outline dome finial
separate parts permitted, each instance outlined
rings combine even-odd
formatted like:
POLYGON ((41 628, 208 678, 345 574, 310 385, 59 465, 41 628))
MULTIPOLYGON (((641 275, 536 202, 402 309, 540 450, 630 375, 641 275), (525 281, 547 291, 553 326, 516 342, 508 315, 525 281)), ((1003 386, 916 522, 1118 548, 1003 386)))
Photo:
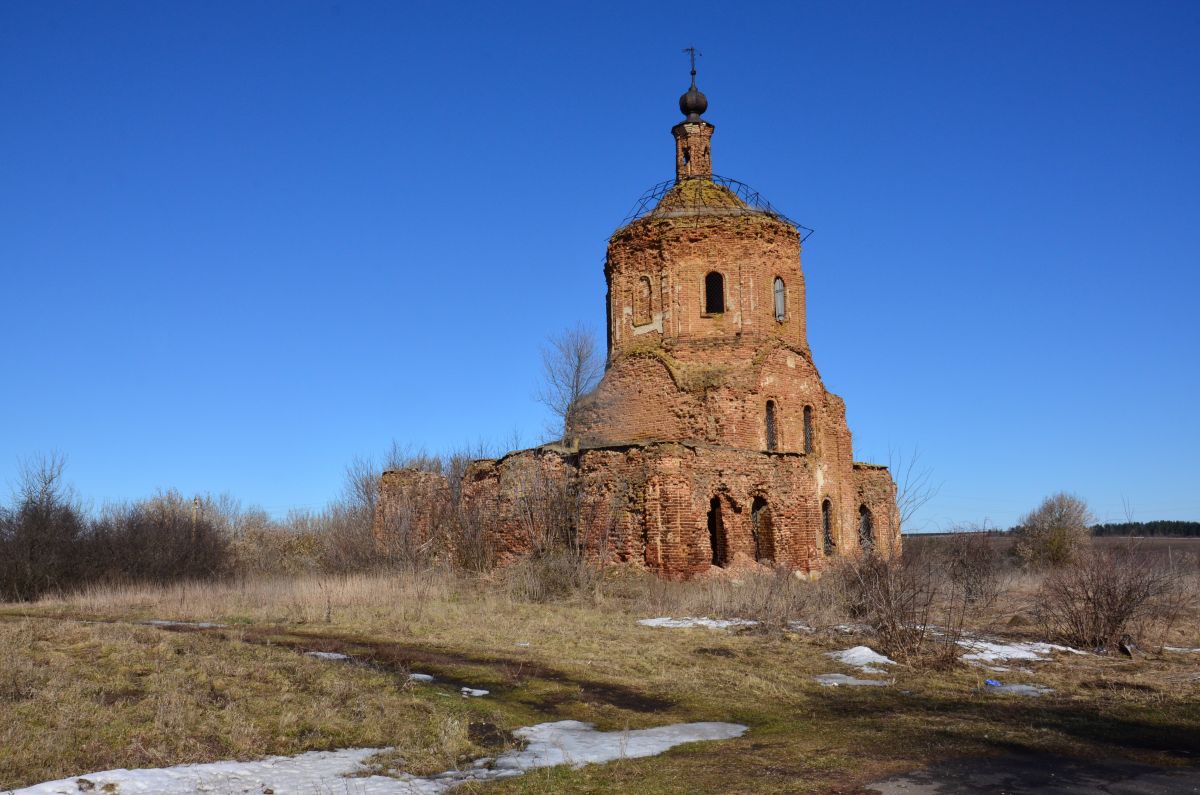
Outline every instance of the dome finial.
POLYGON ((691 83, 687 92, 680 97, 679 105, 681 111, 686 117, 686 121, 701 121, 700 116, 707 110, 707 97, 696 87, 696 71, 695 64, 697 56, 702 55, 694 46, 683 48, 683 52, 689 54, 691 67, 690 71, 691 83))

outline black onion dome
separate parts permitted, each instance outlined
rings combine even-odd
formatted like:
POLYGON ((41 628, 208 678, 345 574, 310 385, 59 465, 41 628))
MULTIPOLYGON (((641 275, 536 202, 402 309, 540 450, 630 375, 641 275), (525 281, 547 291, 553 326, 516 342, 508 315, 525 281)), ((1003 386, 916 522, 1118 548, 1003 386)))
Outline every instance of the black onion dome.
POLYGON ((700 115, 706 111, 708 104, 706 96, 696 88, 694 80, 688 91, 680 96, 679 105, 681 112, 687 117, 686 121, 700 121, 700 115))

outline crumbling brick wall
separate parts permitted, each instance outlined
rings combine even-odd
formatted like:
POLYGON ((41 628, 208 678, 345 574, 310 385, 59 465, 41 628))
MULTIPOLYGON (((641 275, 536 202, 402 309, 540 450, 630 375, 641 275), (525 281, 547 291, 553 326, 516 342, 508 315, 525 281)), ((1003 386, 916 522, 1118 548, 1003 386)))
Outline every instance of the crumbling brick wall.
POLYGON ((573 493, 571 520, 584 549, 607 560, 642 565, 667 578, 686 579, 714 568, 714 539, 718 548, 718 568, 747 564, 784 565, 803 572, 823 571, 837 556, 859 553, 858 512, 864 504, 874 514, 880 550, 899 548, 888 503, 890 478, 884 470, 867 467, 858 480, 831 478, 825 465, 799 453, 765 453, 713 446, 663 442, 582 449, 577 452, 552 447, 518 452, 496 461, 476 462, 464 480, 463 497, 470 504, 486 504, 495 517, 493 529, 502 562, 528 554, 538 543, 528 500, 550 482, 573 493), (828 498, 834 507, 833 529, 836 546, 828 556, 823 549, 820 504, 828 498), (715 535, 709 520, 714 498, 720 505, 721 528, 715 535))
POLYGON ((414 560, 426 556, 437 546, 438 536, 452 531, 451 521, 454 505, 447 479, 442 474, 412 469, 385 471, 381 478, 379 495, 373 520, 373 532, 377 546, 381 554, 392 560, 414 560))

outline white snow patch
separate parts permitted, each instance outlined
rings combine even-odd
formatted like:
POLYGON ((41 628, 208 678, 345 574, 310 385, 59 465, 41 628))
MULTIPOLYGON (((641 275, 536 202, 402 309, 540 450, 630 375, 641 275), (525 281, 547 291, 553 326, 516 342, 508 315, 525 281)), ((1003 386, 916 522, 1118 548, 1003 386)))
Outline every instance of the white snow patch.
POLYGON ((881 680, 867 679, 863 679, 839 673, 831 673, 814 676, 814 679, 823 686, 832 687, 843 686, 887 686, 889 682, 881 680))
POLYGON ((435 680, 432 675, 420 673, 410 673, 408 677, 410 681, 425 683, 431 683, 435 680))
POLYGON ((1173 647, 1169 646, 1163 646, 1164 651, 1176 653, 1200 653, 1200 648, 1173 647))
POLYGON ((1064 646, 1040 642, 1013 642, 1009 643, 972 638, 957 641, 958 645, 968 650, 969 654, 964 654, 961 659, 968 662, 991 663, 1015 660, 1041 661, 1047 659, 1053 650, 1082 655, 1087 653, 1064 646))
POLYGON ((895 665, 894 661, 887 657, 878 653, 866 646, 858 646, 835 652, 827 652, 826 655, 846 665, 859 668, 868 673, 885 673, 885 671, 875 666, 884 665, 895 665))
POLYGON ((748 727, 729 723, 692 723, 629 731, 597 732, 591 724, 568 720, 522 728, 513 733, 527 741, 526 749, 506 752, 492 761, 479 759, 470 769, 449 771, 428 777, 374 775, 349 779, 345 777, 363 772, 363 760, 386 749, 368 748, 310 752, 291 757, 274 757, 252 762, 222 762, 136 770, 117 769, 43 783, 15 791, 12 795, 70 795, 100 791, 109 785, 121 794, 192 795, 197 792, 260 793, 266 790, 301 795, 346 791, 361 795, 439 795, 466 781, 499 779, 520 775, 528 769, 566 764, 577 765, 656 755, 680 744, 699 741, 731 739, 742 735, 748 727))
POLYGON ((638 623, 645 626, 664 628, 682 628, 703 627, 711 629, 725 629, 733 627, 757 625, 757 621, 746 619, 713 619, 705 617, 686 617, 677 619, 669 617, 659 617, 655 618, 640 619, 638 623))
POLYGON ((305 653, 306 656, 310 656, 318 659, 336 661, 347 660, 351 659, 348 655, 335 652, 310 651, 305 653))
POLYGON ((210 622, 199 622, 170 620, 153 619, 141 623, 158 627, 188 627, 201 629, 222 628, 227 626, 226 624, 210 622))
POLYGON ((987 690, 1006 694, 1015 695, 1037 697, 1045 694, 1054 692, 1052 688, 1038 685, 1022 684, 1008 684, 1010 685, 988 686, 987 690))
POLYGON ((480 697, 488 695, 490 691, 483 689, 477 689, 466 687, 462 687, 460 692, 466 697, 480 697))
POLYGON ((565 720, 519 729, 513 733, 529 742, 524 750, 507 752, 496 759, 495 767, 502 769, 527 769, 567 764, 580 767, 586 764, 606 762, 621 758, 637 758, 657 755, 679 744, 698 741, 731 739, 742 735, 747 729, 745 725, 717 722, 706 722, 678 724, 646 729, 597 733, 592 724, 565 720))

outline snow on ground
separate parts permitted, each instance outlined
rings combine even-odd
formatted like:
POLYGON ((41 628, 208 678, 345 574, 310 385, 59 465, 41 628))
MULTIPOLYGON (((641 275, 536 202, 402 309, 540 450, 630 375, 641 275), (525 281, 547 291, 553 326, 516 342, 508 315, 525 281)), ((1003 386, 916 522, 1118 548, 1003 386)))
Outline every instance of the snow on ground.
POLYGON ((960 658, 966 662, 991 663, 1015 660, 1040 661, 1045 659, 1054 651, 1059 651, 1082 655, 1087 653, 1064 646, 1039 642, 1009 642, 991 641, 975 638, 968 638, 957 641, 958 645, 969 651, 960 658))
POLYGON ((1001 684, 987 687, 988 691, 1014 695, 1037 697, 1045 694, 1054 692, 1052 688, 1039 685, 1023 684, 1011 684, 1005 685, 1001 684))
POLYGON ((201 629, 223 628, 227 626, 226 624, 210 622, 198 622, 152 619, 141 623, 148 625, 167 628, 172 627, 187 627, 201 629))
POLYGON ((348 655, 335 652, 310 651, 305 653, 306 656, 310 656, 318 659, 336 661, 347 660, 351 659, 348 655))
POLYGON ((833 687, 842 686, 886 686, 890 684, 889 681, 869 679, 863 679, 843 674, 835 673, 814 676, 814 679, 823 686, 833 687))
POLYGON ((407 678, 411 681, 425 683, 431 683, 435 680, 432 675, 421 673, 410 673, 407 678))
POLYGON ((1173 647, 1169 646, 1164 646, 1164 651, 1176 653, 1200 653, 1200 648, 1173 647))
POLYGON ((223 762, 137 770, 112 770, 43 783, 15 791, 12 795, 69 795, 102 791, 164 795, 192 795, 198 792, 216 792, 225 795, 271 792, 304 795, 343 793, 358 795, 439 795, 466 781, 499 779, 519 775, 530 769, 566 764, 577 765, 656 755, 680 744, 699 741, 732 739, 746 732, 747 726, 727 723, 692 723, 629 731, 597 732, 591 724, 568 720, 517 729, 514 733, 528 742, 523 750, 509 751, 492 760, 478 760, 469 770, 455 770, 428 777, 393 777, 374 775, 356 778, 345 778, 363 772, 363 760, 386 749, 368 748, 310 752, 291 757, 273 757, 253 762, 223 762))
POLYGON ((468 687, 462 687, 460 691, 464 697, 480 697, 488 695, 490 691, 483 689, 476 689, 468 687))
POLYGON ((686 617, 677 619, 669 617, 658 617, 654 618, 640 619, 638 623, 645 626, 664 628, 682 628, 703 627, 713 629, 726 629, 732 627, 757 625, 757 621, 745 619, 713 619, 705 617, 686 617))
POLYGON ((887 657, 878 653, 866 646, 857 646, 845 650, 833 652, 827 652, 826 655, 848 666, 856 667, 865 672, 874 674, 885 673, 883 669, 876 667, 880 665, 895 665, 894 661, 887 657))
POLYGON ((567 764, 580 767, 586 764, 606 762, 621 758, 637 758, 657 755, 679 744, 704 740, 724 740, 741 736, 748 727, 739 724, 712 722, 678 724, 647 729, 607 732, 597 732, 592 724, 568 720, 517 729, 514 734, 528 742, 525 750, 508 752, 496 759, 495 767, 501 769, 527 769, 567 764))

